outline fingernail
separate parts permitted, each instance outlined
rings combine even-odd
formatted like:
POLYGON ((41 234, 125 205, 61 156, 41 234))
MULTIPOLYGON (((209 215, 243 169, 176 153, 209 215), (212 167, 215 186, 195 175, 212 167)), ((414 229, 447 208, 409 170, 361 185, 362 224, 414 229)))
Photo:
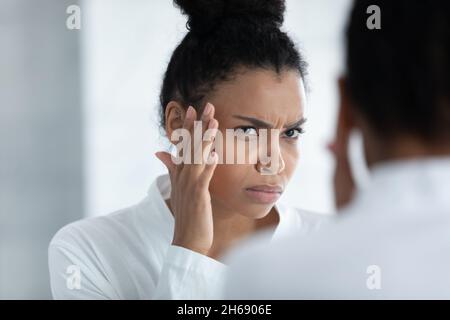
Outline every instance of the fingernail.
POLYGON ((194 108, 191 106, 189 106, 186 113, 186 118, 191 119, 193 119, 194 115, 194 108))
POLYGON ((210 120, 208 125, 208 129, 214 129, 215 127, 215 120, 213 119, 211 120, 210 120))
POLYGON ((203 115, 205 116, 209 115, 212 109, 212 107, 210 103, 207 103, 204 110, 203 115))

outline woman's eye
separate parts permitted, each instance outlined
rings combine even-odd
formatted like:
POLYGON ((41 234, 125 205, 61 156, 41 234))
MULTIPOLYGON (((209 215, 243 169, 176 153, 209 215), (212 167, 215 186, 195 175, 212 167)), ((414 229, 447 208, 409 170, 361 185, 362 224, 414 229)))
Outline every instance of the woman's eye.
POLYGON ((258 134, 257 129, 253 127, 239 127, 241 128, 237 128, 235 131, 238 135, 251 136, 259 135, 258 134))
POLYGON ((304 131, 300 128, 294 128, 296 129, 291 129, 286 131, 285 134, 288 138, 293 139, 295 139, 299 137, 303 132, 304 131))

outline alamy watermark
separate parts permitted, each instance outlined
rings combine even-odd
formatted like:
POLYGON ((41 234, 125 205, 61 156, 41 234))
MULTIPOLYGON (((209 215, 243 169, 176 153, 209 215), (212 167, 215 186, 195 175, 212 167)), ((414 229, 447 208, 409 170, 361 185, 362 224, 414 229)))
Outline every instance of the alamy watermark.
POLYGON ((380 30, 381 28, 381 10, 379 6, 375 5, 371 5, 367 8, 366 13, 370 15, 366 21, 366 25, 369 30, 380 30))
POLYGON ((381 290, 381 283, 382 277, 381 270, 380 266, 376 265, 369 265, 366 270, 366 273, 370 275, 368 277, 366 280, 366 285, 367 289, 372 290, 381 290))
POLYGON ((69 265, 66 270, 66 274, 68 274, 67 278, 66 279, 66 287, 70 290, 77 290, 81 289, 81 271, 79 266, 75 265, 69 265))
POLYGON ((81 8, 77 5, 71 5, 66 8, 66 13, 69 15, 66 20, 66 25, 67 29, 72 30, 80 30, 81 28, 81 8))

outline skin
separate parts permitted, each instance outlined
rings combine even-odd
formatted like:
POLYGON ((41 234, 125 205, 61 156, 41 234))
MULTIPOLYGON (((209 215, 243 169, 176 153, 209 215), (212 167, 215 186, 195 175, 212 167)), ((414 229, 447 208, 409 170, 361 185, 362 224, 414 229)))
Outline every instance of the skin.
POLYGON ((340 102, 336 135, 334 142, 330 143, 329 148, 334 156, 336 165, 334 176, 335 203, 337 208, 340 209, 346 206, 352 201, 355 191, 355 180, 351 171, 348 150, 350 135, 353 130, 358 130, 362 134, 364 146, 364 150, 367 166, 370 168, 377 164, 389 161, 450 155, 450 145, 442 142, 448 140, 444 138, 434 141, 425 141, 419 137, 404 133, 398 133, 389 139, 382 138, 372 127, 367 119, 357 111, 359 107, 351 100, 351 93, 348 89, 345 77, 341 77, 338 82, 340 97, 340 102))
MULTIPOLYGON (((204 119, 200 113, 195 112, 194 117, 203 120, 203 129, 211 123, 211 128, 218 128, 225 138, 225 129, 236 129, 242 127, 252 127, 256 129, 244 129, 246 133, 254 135, 262 127, 240 117, 249 117, 258 119, 270 124, 281 132, 276 137, 278 145, 271 157, 278 157, 285 165, 277 167, 273 175, 261 175, 258 169, 261 165, 257 155, 248 153, 248 159, 256 156, 256 163, 234 164, 186 164, 174 165, 168 153, 160 152, 155 155, 167 166, 172 182, 172 194, 167 204, 175 218, 175 230, 172 243, 214 258, 218 258, 237 241, 261 229, 276 226, 279 221, 279 216, 273 205, 259 203, 247 195, 245 189, 257 185, 280 185, 284 190, 293 174, 299 159, 298 141, 300 137, 298 129, 291 129, 290 125, 303 119, 304 105, 306 101, 304 86, 301 78, 296 71, 284 71, 277 75, 274 71, 259 69, 241 69, 233 79, 219 84, 205 99, 211 106, 211 112, 204 119)), ((177 101, 171 101, 166 107, 166 133, 170 138, 173 131, 182 127, 192 130, 192 122, 187 116, 187 112, 177 101)), ((217 145, 205 141, 204 146, 208 153, 217 145)), ((229 147, 225 139, 223 149, 216 150, 226 156, 229 147)))

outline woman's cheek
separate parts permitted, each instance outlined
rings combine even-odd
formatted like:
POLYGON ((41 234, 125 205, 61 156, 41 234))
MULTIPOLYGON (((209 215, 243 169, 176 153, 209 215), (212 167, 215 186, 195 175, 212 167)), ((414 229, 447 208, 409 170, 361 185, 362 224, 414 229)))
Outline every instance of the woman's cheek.
POLYGON ((224 199, 228 198, 234 192, 239 188, 240 181, 242 180, 242 177, 246 176, 246 172, 243 165, 237 165, 219 164, 216 168, 213 176, 210 183, 210 191, 217 197, 224 199))
POLYGON ((299 162, 300 156, 300 151, 297 145, 290 146, 284 147, 282 151, 283 159, 285 163, 285 168, 286 174, 290 177, 293 173, 297 166, 299 162))

